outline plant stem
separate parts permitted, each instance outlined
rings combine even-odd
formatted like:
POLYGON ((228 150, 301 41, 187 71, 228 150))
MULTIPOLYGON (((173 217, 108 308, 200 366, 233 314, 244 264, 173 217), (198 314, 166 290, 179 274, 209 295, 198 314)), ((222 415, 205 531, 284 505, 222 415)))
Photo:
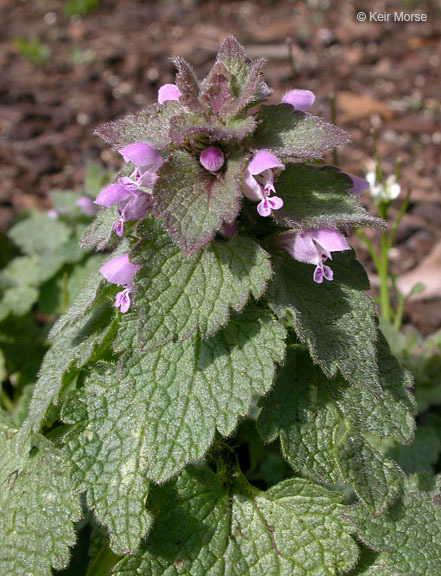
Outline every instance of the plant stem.
MULTIPOLYGON (((381 235, 380 249, 379 270, 378 269, 379 274, 380 284, 379 288, 380 292, 380 306, 381 316, 385 321, 390 322, 391 318, 391 314, 390 297, 388 279, 389 281, 389 259, 388 254, 390 245, 388 233, 382 230, 381 235)), ((382 201, 379 205, 379 217, 386 221, 387 213, 387 203, 382 201)))
POLYGON ((403 313, 405 298, 401 293, 397 292, 397 306, 394 321, 394 329, 399 330, 401 326, 403 313))
POLYGON ((356 232, 357 235, 360 239, 365 245, 373 261, 378 275, 380 272, 380 261, 370 240, 369 239, 361 229, 357 229, 356 232))
POLYGON ((396 217, 391 226, 389 237, 389 247, 391 247, 394 241, 397 228, 399 224, 407 209, 409 202, 411 193, 411 189, 409 189, 405 199, 402 203, 399 211, 396 217))

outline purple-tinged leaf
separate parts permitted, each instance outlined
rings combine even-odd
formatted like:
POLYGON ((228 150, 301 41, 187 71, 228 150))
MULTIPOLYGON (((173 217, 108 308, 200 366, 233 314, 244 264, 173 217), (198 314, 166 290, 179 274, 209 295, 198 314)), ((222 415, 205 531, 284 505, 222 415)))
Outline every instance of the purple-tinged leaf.
POLYGON ((243 48, 233 37, 229 37, 224 42, 219 52, 214 66, 208 77, 204 80, 203 85, 204 90, 209 91, 214 82, 215 75, 222 74, 229 84, 224 89, 225 94, 228 88, 231 100, 229 103, 225 98, 225 103, 223 107, 223 114, 229 116, 234 116, 252 106, 268 98, 273 93, 263 80, 262 73, 262 69, 266 60, 262 58, 253 62, 247 57, 243 48))
POLYGON ((262 69, 266 62, 266 59, 262 58, 252 63, 247 79, 242 89, 238 103, 238 112, 267 99, 273 92, 263 80, 262 69))
POLYGON ((178 88, 181 93, 180 100, 181 104, 190 111, 197 111, 200 109, 199 96, 199 84, 192 66, 182 58, 178 57, 173 57, 171 60, 177 68, 177 73, 175 81, 178 88))
POLYGON ((229 72, 229 73, 235 77, 237 88, 244 85, 249 73, 251 63, 250 59, 246 56, 244 48, 241 45, 233 36, 229 36, 223 42, 217 55, 215 67, 217 63, 222 63, 229 72))
POLYGON ((336 228, 346 226, 368 225, 378 227, 384 227, 384 222, 366 212, 356 196, 351 191, 353 184, 351 178, 334 167, 330 166, 315 167, 302 164, 288 164, 275 185, 278 194, 284 201, 284 206, 273 215, 277 223, 299 231, 303 231, 312 228, 336 228))
POLYGON ((300 158, 304 159, 321 158, 326 151, 349 141, 349 136, 342 130, 336 126, 328 123, 319 118, 294 109, 290 104, 278 104, 280 105, 262 106, 257 117, 258 126, 253 136, 252 146, 261 149, 267 149, 273 152, 280 158, 300 158))
POLYGON ((256 122, 252 117, 240 119, 231 119, 226 122, 214 119, 209 122, 199 115, 193 114, 182 114, 173 118, 171 122, 170 135, 176 145, 180 145, 186 143, 190 143, 197 139, 200 139, 211 144, 221 142, 241 141, 255 130, 256 122))
POLYGON ((233 105, 234 98, 231 92, 231 83, 227 76, 220 72, 210 75, 206 88, 201 96, 201 102, 216 114, 219 114, 233 105))
POLYGON ((179 151, 171 155, 158 171, 158 179, 153 190, 153 210, 154 216, 163 220, 163 224, 173 239, 183 251, 190 255, 209 242, 224 223, 230 223, 234 221, 238 214, 240 206, 241 184, 243 169, 241 160, 227 159, 225 173, 221 175, 213 175, 204 170, 197 160, 187 152, 179 151))
POLYGON ((168 101, 161 104, 153 104, 144 110, 135 114, 131 114, 122 119, 110 122, 99 127, 95 132, 115 149, 118 150, 128 145, 140 142, 145 142, 157 150, 161 150, 170 144, 171 140, 169 136, 170 122, 173 117, 183 112, 183 107, 178 101, 168 101))

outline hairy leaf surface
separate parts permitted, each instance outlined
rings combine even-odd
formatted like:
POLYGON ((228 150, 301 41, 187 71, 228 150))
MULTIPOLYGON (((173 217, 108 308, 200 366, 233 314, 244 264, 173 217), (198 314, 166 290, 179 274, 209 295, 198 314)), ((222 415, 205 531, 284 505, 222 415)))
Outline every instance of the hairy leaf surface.
POLYGON ((411 480, 407 482, 406 490, 402 498, 382 516, 378 518, 372 518, 366 508, 360 504, 346 511, 344 515, 350 523, 356 527, 359 538, 370 547, 380 552, 382 564, 387 566, 392 574, 407 575, 438 574, 441 563, 441 508, 432 501, 430 494, 415 487, 411 480))
POLYGON ((20 432, 26 434, 31 431, 38 431, 43 420, 51 405, 56 405, 61 388, 75 378, 81 368, 101 350, 109 346, 115 331, 116 323, 112 322, 113 310, 109 302, 102 305, 85 316, 72 326, 67 326, 58 336, 44 358, 29 408, 28 416, 20 432))
POLYGON ((196 111, 200 108, 199 99, 199 84, 195 73, 191 65, 182 58, 180 57, 173 57, 172 60, 177 69, 175 83, 181 94, 178 101, 189 110, 192 111, 196 111))
POLYGON ((76 537, 73 523, 81 518, 81 508, 79 498, 73 494, 67 467, 62 461, 59 453, 47 440, 40 436, 34 438, 35 447, 31 450, 30 442, 21 442, 16 431, 6 417, 1 413, 0 421, 0 574, 15 576, 50 576, 52 567, 59 569, 66 567, 70 554, 69 548, 75 543, 76 537))
MULTIPOLYGON (((220 143, 231 144, 231 142, 239 142, 245 138, 254 130, 256 123, 253 117, 230 119, 226 121, 214 118, 209 121, 197 114, 187 114, 178 115, 174 117, 170 124, 170 136, 176 144, 191 143, 191 140, 199 138, 212 144, 220 143)), ((218 98, 226 97, 221 95, 218 98)), ((212 99, 216 97, 212 94, 212 99)), ((213 105, 210 99, 211 106, 213 105)))
POLYGON ((343 508, 340 504, 340 495, 299 478, 282 482, 264 493, 252 488, 241 475, 226 479, 206 468, 189 468, 175 481, 154 491, 150 502, 157 518, 149 539, 133 557, 123 559, 115 568, 115 576, 130 576, 135 573, 151 576, 185 574, 189 576, 223 576, 227 574, 245 576, 329 576, 353 567, 358 555, 358 549, 340 517, 343 508))
POLYGON ((230 158, 227 162, 226 173, 217 177, 202 169, 198 161, 185 151, 178 151, 170 156, 168 160, 161 166, 158 172, 158 179, 155 184, 153 198, 154 206, 153 210, 155 217, 160 218, 173 239, 183 251, 190 255, 208 243, 223 224, 233 222, 239 211, 239 202, 241 190, 241 178, 242 172, 241 161, 230 158))
MULTIPOLYGON (((250 306, 213 337, 203 340, 196 334, 180 343, 171 343, 153 350, 139 351, 133 317, 127 314, 121 324, 115 345, 127 355, 122 357, 118 372, 113 365, 109 367, 111 374, 103 383, 100 372, 93 371, 85 384, 83 401, 88 419, 97 439, 106 434, 101 428, 111 429, 109 441, 118 430, 129 436, 124 441, 135 446, 144 457, 138 464, 142 473, 152 480, 162 482, 179 472, 187 463, 202 458, 212 443, 216 428, 222 435, 229 435, 235 429, 239 415, 248 413, 253 394, 264 394, 271 387, 275 370, 274 363, 283 360, 285 330, 271 315, 254 306, 250 306), (127 417, 134 422, 129 429, 125 424, 127 417), (98 419, 99 414, 106 414, 106 420, 98 419)), ((75 465, 87 469, 91 465, 86 457, 83 464, 77 460, 75 465)), ((87 443, 89 437, 86 433, 78 442, 87 443)), ((117 436, 114 441, 119 445, 123 441, 117 436)))
POLYGON ((102 251, 110 245, 115 237, 112 228, 115 221, 117 219, 115 207, 111 206, 100 210, 95 218, 89 226, 85 230, 80 240, 80 246, 83 248, 92 249, 98 251, 102 251))
POLYGON ((374 316, 374 307, 367 295, 359 290, 368 288, 367 278, 362 268, 350 255, 340 254, 334 258, 332 265, 334 272, 334 281, 317 285, 313 280, 313 266, 298 262, 288 257, 279 258, 274 267, 274 279, 268 290, 268 297, 270 304, 279 317, 287 317, 291 319, 298 336, 307 346, 315 363, 319 364, 325 374, 331 378, 339 371, 348 382, 365 388, 377 396, 381 391, 376 354, 377 331, 374 316))
POLYGON ((304 159, 319 158, 328 150, 349 141, 349 137, 343 130, 312 115, 296 110, 289 104, 269 105, 262 105, 256 119, 259 125, 253 135, 252 144, 256 148, 269 150, 281 159, 285 159, 295 157, 304 159))
POLYGON ((87 389, 87 399, 80 393, 73 394, 63 412, 63 420, 67 423, 76 425, 67 434, 64 456, 71 464, 73 480, 78 491, 87 491, 87 502, 89 507, 93 509, 99 522, 105 524, 109 530, 111 547, 118 553, 135 552, 141 538, 146 535, 150 527, 151 519, 145 508, 149 484, 143 473, 146 467, 146 447, 143 443, 142 421, 145 417, 140 406, 131 404, 129 394, 121 397, 117 408, 113 403, 113 397, 108 398, 109 391, 115 383, 113 366, 107 373, 97 371, 87 389), (114 418, 117 409, 118 418, 114 418))
POLYGON ((183 106, 175 101, 168 101, 161 104, 152 104, 142 111, 134 114, 129 115, 122 119, 110 122, 99 127, 95 132, 115 149, 120 149, 130 144, 138 142, 146 142, 156 149, 161 150, 169 145, 171 141, 169 134, 171 120, 174 116, 183 112, 183 106))
POLYGON ((151 347, 174 341, 182 340, 199 328, 203 336, 212 335, 227 322, 231 309, 238 312, 245 306, 251 293, 256 299, 262 295, 271 276, 271 267, 268 254, 251 239, 244 237, 238 237, 228 240, 216 240, 193 256, 187 256, 174 244, 169 235, 153 222, 148 222, 142 232, 141 239, 132 251, 131 260, 143 266, 137 276, 136 306, 138 314, 138 321, 142 334, 140 338, 142 344, 151 347))
POLYGON ((223 111, 226 115, 234 115, 241 111, 268 98, 272 93, 272 91, 263 80, 262 71, 265 59, 259 59, 253 62, 247 57, 244 49, 233 36, 229 36, 223 43, 216 58, 216 62, 210 74, 204 81, 204 88, 209 88, 215 76, 221 74, 228 80, 230 93, 233 98, 232 102, 227 102, 223 111))
POLYGON ((279 176, 276 186, 277 192, 283 199, 283 207, 274 213, 274 217, 277 223, 300 231, 315 228, 367 225, 373 225, 384 228, 384 222, 368 213, 364 208, 357 197, 349 190, 353 187, 353 183, 349 176, 332 166, 323 166, 319 167, 302 164, 288 164, 279 176))
MULTIPOLYGON (((298 345, 290 349, 286 363, 280 371, 275 387, 262 402, 263 408, 258 421, 259 428, 266 441, 271 441, 279 436, 283 453, 288 462, 298 471, 305 471, 320 481, 335 484, 341 477, 345 483, 350 483, 358 495, 374 513, 379 514, 399 497, 401 490, 403 474, 394 462, 372 447, 358 428, 345 417, 344 413, 333 399, 328 389, 332 385, 318 368, 313 365, 306 350, 298 345)), ((364 405, 358 407, 360 413, 364 413, 364 405)), ((381 396, 377 401, 381 403, 381 396)))

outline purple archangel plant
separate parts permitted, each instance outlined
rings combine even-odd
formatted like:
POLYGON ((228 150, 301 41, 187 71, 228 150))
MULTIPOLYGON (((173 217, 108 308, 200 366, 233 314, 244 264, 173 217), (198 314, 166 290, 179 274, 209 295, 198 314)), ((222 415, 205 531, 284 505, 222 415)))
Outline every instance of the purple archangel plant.
POLYGON ((366 212, 358 197, 367 183, 317 161, 349 138, 342 130, 309 113, 315 98, 309 90, 290 90, 279 103, 266 103, 272 93, 263 78, 264 59, 250 61, 234 37, 226 38, 207 77, 200 81, 187 61, 175 57, 176 81, 159 88, 158 102, 96 131, 123 157, 120 175, 95 198, 101 210, 83 236, 82 245, 108 253, 107 262, 89 280, 71 308, 52 326, 52 345, 43 362, 24 425, 18 430, 2 415, 2 518, 10 516, 11 523, 0 530, 0 572, 16 576, 48 574, 67 565, 77 531, 92 543, 89 575, 312 576, 342 574, 438 574, 441 558, 439 480, 405 475, 388 450, 413 441, 415 408, 411 376, 399 366, 379 329, 366 275, 349 246, 349 229, 364 225, 381 227, 384 223, 366 212))

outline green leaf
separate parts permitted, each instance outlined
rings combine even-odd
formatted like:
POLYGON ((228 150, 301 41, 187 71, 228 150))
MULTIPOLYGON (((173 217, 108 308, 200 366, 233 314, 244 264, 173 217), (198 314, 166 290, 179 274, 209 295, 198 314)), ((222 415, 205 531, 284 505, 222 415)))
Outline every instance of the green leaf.
POLYGON ((38 299, 39 290, 32 286, 22 285, 24 286, 16 286, 12 288, 8 288, 3 294, 2 299, 0 302, 0 321, 4 320, 9 314, 13 314, 15 316, 22 316, 29 312, 34 304, 38 299))
POLYGON ((50 576, 51 566, 57 569, 65 568, 69 559, 69 548, 75 543, 76 537, 73 522, 79 520, 81 513, 79 498, 73 494, 67 469, 62 460, 58 451, 43 437, 35 437, 35 447, 31 451, 31 445, 21 443, 15 430, 3 415, 0 420, 0 505, 2 512, 0 516, 0 573, 5 575, 24 576, 50 576))
POLYGON ((15 244, 19 246, 25 254, 32 255, 45 255, 54 249, 59 245, 67 242, 71 236, 71 232, 68 226, 62 222, 56 219, 52 219, 46 214, 36 213, 21 221, 10 229, 8 233, 9 238, 13 240, 15 244))
POLYGON ((102 305, 85 316, 75 326, 67 326, 58 336, 44 358, 40 373, 30 405, 28 417, 24 423, 21 432, 25 436, 32 431, 38 431, 43 420, 48 410, 53 403, 56 407, 60 391, 75 378, 83 366, 110 345, 115 330, 114 309, 109 302, 102 305))
POLYGON ((104 282, 102 275, 98 272, 93 272, 87 279, 84 287, 79 293, 74 301, 65 314, 58 319, 52 328, 49 335, 50 339, 53 340, 60 334, 65 327, 73 325, 82 317, 96 304, 104 302, 107 296, 114 288, 108 283, 104 282))
POLYGON ((149 106, 144 110, 135 114, 131 114, 122 119, 105 124, 97 129, 94 133, 102 138, 115 149, 120 149, 130 144, 137 142, 147 142, 157 150, 161 150, 169 145, 171 141, 169 134, 170 122, 175 115, 180 114, 184 111, 182 105, 175 101, 168 101, 160 105, 155 103, 149 106))
POLYGON ((241 190, 242 161, 231 158, 227 161, 226 172, 220 176, 210 174, 201 167, 196 159, 186 152, 178 151, 171 155, 158 170, 158 179, 155 184, 153 196, 154 207, 153 212, 156 218, 160 218, 173 239, 187 254, 191 255, 211 240, 215 232, 221 228, 224 223, 230 223, 234 221, 239 211, 239 202, 241 190))
POLYGON ((384 228, 384 222, 368 213, 364 208, 357 197, 349 190, 354 186, 351 178, 333 166, 314 166, 303 164, 287 164, 285 170, 281 172, 276 185, 277 193, 283 198, 284 206, 273 214, 277 223, 296 230, 303 230, 314 228, 367 225, 373 225, 384 228))
POLYGON ((269 150, 281 159, 296 157, 304 159, 319 158, 328 150, 349 141, 349 137, 343 130, 316 117, 306 113, 295 110, 290 104, 277 104, 279 105, 261 106, 257 118, 258 126, 252 138, 252 147, 269 150))
POLYGON ((380 518, 372 518, 366 508, 360 504, 346 511, 344 517, 355 526, 358 536, 365 544, 374 549, 381 552, 381 562, 391 570, 387 574, 409 575, 438 574, 441 561, 441 508, 433 504, 429 494, 416 488, 410 479, 403 497, 380 518))
POLYGON ((94 511, 99 522, 105 524, 109 530, 111 545, 114 551, 121 554, 135 552, 141 538, 145 536, 151 525, 151 519, 145 508, 149 485, 143 473, 147 463, 146 449, 143 445, 143 435, 139 433, 139 424, 145 416, 139 406, 131 407, 129 397, 121 398, 118 408, 118 419, 115 421, 115 409, 112 398, 108 399, 106 395, 114 383, 113 368, 109 374, 97 372, 94 381, 86 390, 89 397, 87 401, 79 393, 74 393, 63 410, 63 421, 74 425, 65 438, 65 459, 71 462, 72 478, 78 491, 87 491, 87 503, 94 511))
POLYGON ((383 450, 386 454, 396 460, 407 474, 420 473, 434 473, 434 468, 441 453, 441 439, 440 435, 441 425, 441 418, 435 414, 429 414, 417 428, 414 440, 410 446, 402 446, 396 442, 392 441, 385 441, 383 450))
POLYGON ((393 438, 403 444, 409 444, 413 437, 415 429, 415 415, 416 411, 415 400, 412 394, 413 380, 412 375, 401 367, 393 355, 382 333, 378 331, 377 351, 379 374, 382 391, 380 397, 381 402, 362 386, 356 387, 338 382, 329 386, 330 393, 344 413, 357 426, 369 433, 384 437, 393 438))
POLYGON ((217 475, 206 467, 189 469, 181 474, 176 481, 155 489, 149 503, 156 514, 156 521, 149 538, 132 557, 122 559, 115 569, 115 576, 130 576, 137 573, 152 576, 184 574, 190 576, 222 576, 226 574, 246 576, 330 576, 352 568, 358 556, 358 548, 341 519, 340 495, 300 478, 282 482, 266 492, 261 492, 249 485, 239 472, 226 478, 221 474, 217 475))
MULTIPOLYGON (((372 512, 379 514, 398 498, 401 491, 402 473, 395 463, 373 448, 356 427, 347 420, 328 391, 328 386, 333 386, 317 367, 313 365, 306 350, 298 345, 290 349, 285 365, 280 371, 274 388, 266 398, 261 401, 263 408, 258 421, 259 430, 266 441, 271 441, 279 436, 283 454, 292 467, 299 471, 305 471, 321 482, 336 484, 341 476, 345 483, 350 483, 359 497, 364 501, 372 512)), ((363 412, 362 404, 358 411, 363 412)))
POLYGON ((153 350, 140 351, 136 341, 134 314, 128 312, 120 321, 120 328, 115 343, 119 350, 127 351, 120 361, 118 371, 111 365, 107 392, 94 399, 89 394, 102 380, 100 373, 92 372, 84 389, 84 395, 90 419, 96 402, 105 402, 114 428, 119 428, 120 419, 132 418, 137 433, 131 432, 129 441, 134 445, 139 445, 142 454, 146 454, 147 462, 142 472, 151 480, 163 482, 178 472, 189 462, 202 458, 212 443, 216 429, 223 435, 230 435, 236 426, 239 415, 245 415, 249 410, 253 394, 264 394, 271 387, 275 370, 274 363, 283 360, 285 330, 271 314, 251 305, 213 337, 202 341, 197 333, 180 343, 171 343, 153 350))
POLYGON ((322 385, 323 375, 316 370, 300 347, 289 348, 284 366, 279 370, 275 385, 267 397, 261 399, 262 411, 258 419, 258 428, 265 442, 272 442, 279 436, 283 455, 291 466, 298 471, 306 470, 320 481, 332 484, 338 483, 339 475, 335 460, 336 445, 340 436, 341 418, 337 409, 329 397, 326 390, 322 385))
POLYGON ((364 546, 361 548, 360 559, 355 569, 350 571, 346 576, 405 576, 392 571, 387 566, 382 554, 374 551, 364 546))
POLYGON ((231 111, 234 113, 240 112, 265 100, 272 94, 272 90, 262 79, 262 71, 263 67, 266 62, 265 58, 260 58, 252 63, 247 79, 242 88, 240 94, 236 107, 231 111))
POLYGON ((377 363, 375 344, 377 336, 374 307, 368 296, 358 290, 368 287, 365 283, 365 273, 351 255, 341 254, 333 260, 334 281, 321 284, 313 283, 313 266, 298 262, 288 256, 280 258, 274 265, 274 279, 267 292, 269 303, 279 317, 290 319, 300 340, 306 344, 315 363, 319 364, 326 376, 333 378, 339 370, 343 376, 349 383, 365 388, 375 395, 381 392, 377 363))
POLYGON ((232 77, 233 76, 235 80, 235 85, 234 87, 238 93, 248 79, 251 61, 249 59, 246 55, 244 49, 236 39, 231 34, 223 41, 216 58, 216 64, 221 63, 232 77))
MULTIPOLYGON (((71 216, 73 215, 77 217, 82 214, 80 209, 76 203, 79 198, 82 198, 80 193, 68 190, 57 190, 50 193, 50 197, 53 208, 62 216, 66 215, 71 216)), ((98 189, 97 193, 100 191, 98 189)))
POLYGON ((343 479, 351 484, 359 497, 366 505, 371 514, 380 515, 392 504, 397 500, 401 493, 404 474, 396 463, 392 460, 383 456, 379 451, 374 449, 364 437, 357 434, 356 430, 349 427, 347 434, 341 441, 337 454, 338 462, 343 479))
POLYGON ((246 304, 251 293, 256 299, 262 295, 271 276, 271 267, 268 254, 250 238, 238 237, 228 240, 216 240, 193 256, 187 256, 172 241, 169 235, 151 220, 146 223, 142 238, 131 252, 131 260, 143 266, 136 278, 137 289, 135 302, 139 318, 142 345, 148 343, 149 347, 160 345, 170 341, 181 341, 199 328, 203 337, 212 335, 229 320, 230 309, 239 312, 246 304))
POLYGON ((38 286, 41 281, 41 275, 40 271, 41 267, 41 261, 39 257, 34 255, 35 256, 23 256, 14 258, 0 273, 0 281, 5 282, 5 284, 16 287, 25 285, 28 286, 38 286))
POLYGON ((112 570, 115 565, 120 558, 115 554, 108 548, 106 543, 106 545, 102 547, 97 555, 91 563, 86 575, 87 576, 109 576, 113 573, 112 570))
POLYGON ((100 210, 95 218, 85 231, 80 240, 80 247, 87 249, 93 249, 100 252, 110 245, 114 237, 112 228, 115 221, 117 219, 114 206, 100 210))

